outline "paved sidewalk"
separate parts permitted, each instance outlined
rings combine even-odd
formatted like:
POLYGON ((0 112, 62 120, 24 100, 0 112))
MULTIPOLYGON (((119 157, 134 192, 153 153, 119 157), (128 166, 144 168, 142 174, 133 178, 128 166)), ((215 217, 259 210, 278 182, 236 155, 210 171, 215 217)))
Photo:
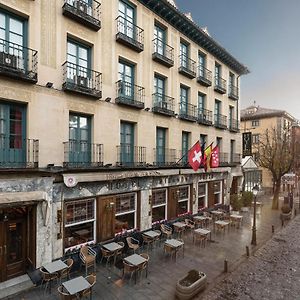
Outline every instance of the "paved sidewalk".
MULTIPOLYGON (((145 273, 138 279, 136 284, 127 277, 122 281, 122 271, 115 267, 105 267, 105 265, 97 264, 97 282, 93 291, 93 299, 103 299, 107 300, 122 299, 165 299, 163 300, 175 299, 175 288, 177 280, 185 274, 191 269, 197 269, 207 274, 208 278, 208 283, 207 290, 213 287, 215 283, 222 279, 224 260, 228 260, 229 270, 236 268, 246 257, 246 252, 245 248, 248 244, 251 253, 262 245, 272 237, 272 225, 275 225, 275 231, 281 230, 281 222, 279 218, 280 211, 275 211, 271 209, 271 200, 270 196, 258 199, 264 203, 262 209, 258 211, 257 218, 257 239, 258 245, 254 250, 250 245, 252 230, 252 212, 243 213, 243 225, 240 229, 232 227, 224 234, 220 232, 212 233, 212 242, 207 244, 205 248, 192 244, 192 234, 186 233, 183 237, 185 244, 184 259, 180 252, 176 262, 163 253, 163 244, 155 249, 149 251, 150 258, 148 278, 145 278, 145 273)), ((19 300, 58 299, 57 287, 52 289, 52 295, 44 295, 42 287, 38 287, 9 299, 19 300)), ((80 273, 75 273, 70 276, 75 277, 82 274, 80 273)), ((145 248, 140 252, 146 252, 145 248)))

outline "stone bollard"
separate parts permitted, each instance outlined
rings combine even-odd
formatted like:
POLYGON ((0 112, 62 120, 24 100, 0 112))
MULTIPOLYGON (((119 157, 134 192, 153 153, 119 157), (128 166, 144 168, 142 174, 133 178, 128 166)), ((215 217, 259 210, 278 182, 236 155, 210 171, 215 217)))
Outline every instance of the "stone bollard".
POLYGON ((246 246, 246 254, 248 258, 250 256, 249 247, 250 246, 246 246))
POLYGON ((225 258, 224 263, 224 273, 227 273, 228 271, 228 262, 225 258))

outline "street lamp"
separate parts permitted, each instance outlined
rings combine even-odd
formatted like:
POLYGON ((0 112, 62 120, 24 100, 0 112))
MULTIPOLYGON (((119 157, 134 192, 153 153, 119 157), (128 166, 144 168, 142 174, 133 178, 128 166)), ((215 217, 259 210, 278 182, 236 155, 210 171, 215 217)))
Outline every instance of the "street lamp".
POLYGON ((254 202, 253 221, 252 234, 252 238, 251 243, 252 245, 256 245, 257 244, 256 241, 256 199, 259 189, 259 187, 256 183, 252 189, 252 190, 254 197, 254 202))

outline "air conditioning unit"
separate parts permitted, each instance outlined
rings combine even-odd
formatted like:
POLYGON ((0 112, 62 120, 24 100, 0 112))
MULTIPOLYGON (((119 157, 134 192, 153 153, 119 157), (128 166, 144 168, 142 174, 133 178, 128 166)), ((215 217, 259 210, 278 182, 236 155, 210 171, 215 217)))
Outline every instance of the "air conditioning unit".
POLYGON ((17 56, 13 55, 8 53, 0 52, 0 64, 7 67, 14 68, 14 69, 17 68, 17 56))
POLYGON ((77 9, 82 12, 86 14, 87 14, 88 8, 88 4, 82 1, 77 1, 77 9))

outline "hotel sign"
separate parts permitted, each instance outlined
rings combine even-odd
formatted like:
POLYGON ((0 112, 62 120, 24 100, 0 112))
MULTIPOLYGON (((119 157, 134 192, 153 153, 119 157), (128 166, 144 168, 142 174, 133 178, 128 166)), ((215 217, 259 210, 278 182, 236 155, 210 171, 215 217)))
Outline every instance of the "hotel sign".
POLYGON ((242 149, 243 157, 248 156, 252 156, 252 133, 250 132, 244 132, 242 135, 242 149))

